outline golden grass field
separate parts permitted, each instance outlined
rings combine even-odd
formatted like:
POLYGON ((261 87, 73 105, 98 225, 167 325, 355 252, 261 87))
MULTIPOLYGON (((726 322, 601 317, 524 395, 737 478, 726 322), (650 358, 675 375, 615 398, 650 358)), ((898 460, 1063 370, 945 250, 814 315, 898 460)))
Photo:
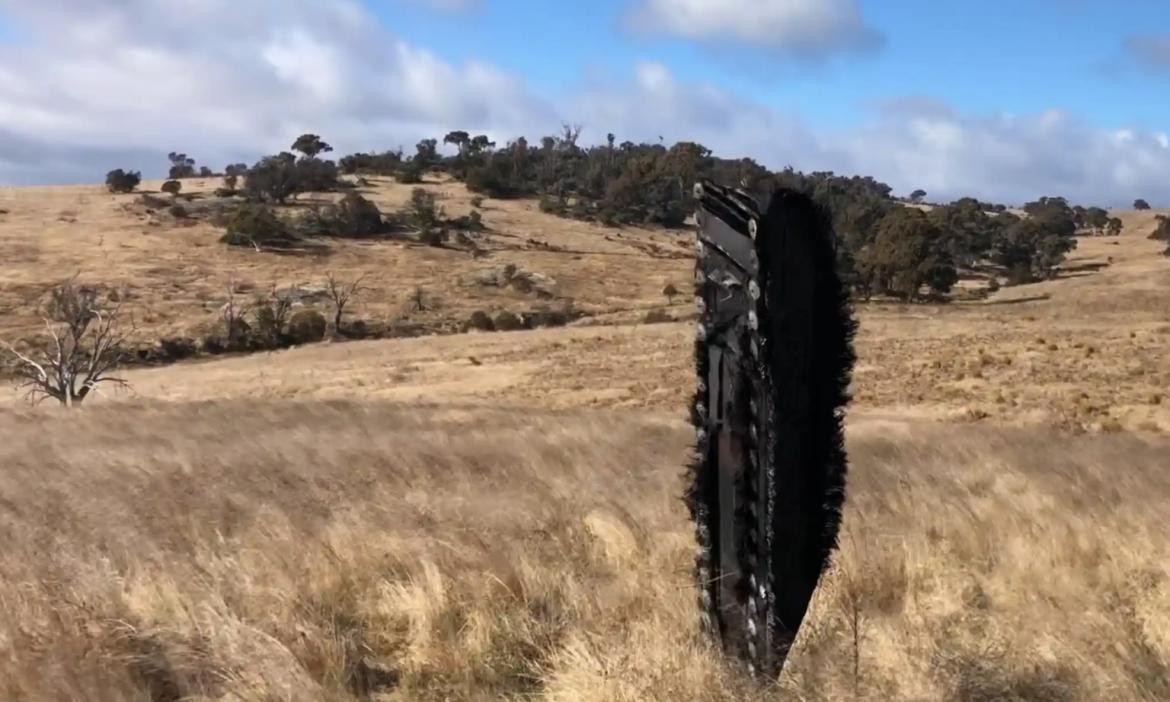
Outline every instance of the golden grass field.
MULTIPOLYGON (((414 286, 426 286, 441 302, 435 316, 531 306, 532 299, 470 282, 477 268, 511 262, 556 279, 558 294, 599 315, 586 327, 339 343, 126 371, 133 390, 89 400, 79 411, 28 407, 7 387, 0 398, 0 700, 739 700, 1170 700, 1170 518, 1170 262, 1148 235, 1155 213, 1120 213, 1127 226, 1120 238, 1083 239, 1059 280, 1002 290, 988 300, 939 306, 862 305, 848 444, 852 468, 840 548, 781 679, 768 687, 746 680, 698 636, 690 569, 693 539, 679 495, 690 438, 683 407, 690 390, 690 324, 637 324, 669 281, 685 289, 690 269, 688 234, 606 229, 541 215, 530 202, 486 202, 488 258, 394 242, 342 242, 327 260, 227 250, 210 227, 139 220, 128 197, 83 187, 0 190, 0 339, 36 333, 35 303, 49 285, 81 268, 83 281, 126 288, 144 334, 181 333, 211 323, 230 274, 260 288, 368 272, 372 289, 354 302, 353 315, 379 320, 397 315, 414 286), (530 237, 570 251, 522 245, 530 237)), ((405 202, 410 188, 378 181, 371 190, 381 206, 405 202)), ((460 185, 432 184, 455 215, 469 207, 460 185)))

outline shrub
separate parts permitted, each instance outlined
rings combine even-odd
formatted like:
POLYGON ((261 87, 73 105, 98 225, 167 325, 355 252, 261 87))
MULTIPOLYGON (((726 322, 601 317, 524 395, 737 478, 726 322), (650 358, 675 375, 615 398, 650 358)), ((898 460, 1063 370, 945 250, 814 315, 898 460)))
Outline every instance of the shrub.
POLYGON ((497 313, 492 321, 495 330, 500 331, 511 331, 524 329, 525 325, 521 317, 515 313, 506 310, 497 313))
POLYGON ((439 224, 439 214, 434 194, 422 188, 415 188, 412 192, 408 213, 411 225, 420 231, 425 232, 439 224))
POLYGON ((198 350, 196 343, 193 339, 186 337, 169 337, 161 339, 159 343, 162 355, 167 359, 172 360, 182 360, 196 355, 198 350))
POLYGON ((136 171, 126 171, 122 169, 115 169, 107 173, 105 183, 108 190, 112 193, 130 193, 141 183, 141 174, 136 171))
POLYGON ((495 326, 493 320, 487 313, 481 310, 474 311, 469 319, 468 326, 471 329, 475 329, 483 331, 495 331, 495 326))
POLYGON ((269 207, 259 204, 243 204, 236 211, 229 221, 225 235, 221 238, 221 242, 231 245, 254 247, 287 248, 299 243, 299 239, 269 207))
POLYGON ((645 316, 643 321, 647 324, 667 323, 675 320, 664 310, 660 309, 651 309, 645 316))
POLYGON ((310 309, 302 309, 292 314, 289 320, 288 329, 288 335, 293 342, 297 344, 311 343, 321 341, 325 336, 327 325, 326 319, 320 312, 310 309))
POLYGON ((386 227, 379 209, 374 203, 355 192, 348 192, 336 207, 337 220, 342 232, 347 236, 360 237, 375 236, 384 232, 386 227))
POLYGON ((1134 210, 1146 210, 1150 209, 1150 205, 1146 200, 1139 198, 1134 201, 1133 206, 1134 210))
POLYGON ((176 203, 168 209, 170 215, 178 219, 183 219, 188 217, 188 213, 185 207, 176 203))
POLYGON ((417 184, 422 182, 423 168, 419 161, 415 160, 411 160, 395 172, 394 176, 396 181, 402 184, 417 184))
POLYGON ((313 158, 302 158, 296 162, 294 177, 294 192, 328 192, 337 190, 341 184, 338 179, 338 169, 334 161, 324 161, 313 158))
POLYGON ((472 197, 470 201, 471 206, 475 208, 481 208, 485 199, 481 196, 477 195, 472 197))
POLYGON ((182 189, 182 183, 174 178, 163 183, 160 189, 161 192, 167 193, 176 198, 182 189))
POLYGON ((245 178, 245 190, 250 198, 268 200, 283 203, 299 189, 297 163, 291 153, 275 156, 267 156, 247 171, 245 178))

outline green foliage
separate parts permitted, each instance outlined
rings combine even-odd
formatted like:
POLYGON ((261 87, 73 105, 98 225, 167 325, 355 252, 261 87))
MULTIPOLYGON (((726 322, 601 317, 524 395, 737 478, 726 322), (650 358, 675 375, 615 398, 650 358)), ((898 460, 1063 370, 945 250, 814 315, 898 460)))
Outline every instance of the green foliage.
POLYGON ((306 133, 299 136, 290 147, 292 151, 300 152, 308 159, 315 159, 320 153, 331 152, 333 149, 330 145, 322 140, 321 137, 315 134, 306 133))
POLYGON ((265 157, 248 170, 245 179, 245 191, 249 198, 272 201, 283 203, 299 190, 298 175, 295 157, 288 153, 275 156, 265 157))
MULTIPOLYGON (((1077 227, 1074 218, 1074 210, 1070 207, 1065 199, 1060 197, 1043 197, 1036 201, 1025 204, 1023 209, 1033 220, 1049 233, 1061 236, 1074 236, 1077 227)), ((1107 214, 1099 208, 1090 208, 1086 214, 1086 226, 1092 227, 1099 217, 1096 211, 1100 211, 1107 218, 1107 214)))
POLYGON ((356 192, 350 190, 338 204, 308 210, 299 223, 300 230, 305 234, 313 236, 345 237, 350 238, 366 238, 379 236, 389 229, 376 205, 356 192))
POLYGON ((438 225, 440 217, 434 194, 422 188, 414 188, 412 193, 408 211, 408 218, 411 226, 424 233, 438 225))
POLYGON ((423 168, 422 162, 417 157, 405 163, 400 169, 395 172, 395 180, 400 183, 405 184, 417 184, 422 182, 423 168))
POLYGON ((1151 239, 1170 242, 1170 217, 1163 215, 1156 215, 1157 226, 1149 237, 1151 239))
POLYGON ((911 202, 915 203, 919 203, 923 201, 927 194, 925 190, 917 189, 910 194, 909 198, 911 202))
POLYGON ((171 163, 168 175, 169 179, 189 178, 195 176, 196 172, 194 168, 195 160, 182 153, 172 152, 167 155, 171 163))
POLYGON ((892 210, 879 222, 873 243, 863 248, 857 255, 857 270, 865 289, 912 300, 916 299, 924 283, 935 293, 947 293, 958 279, 955 268, 944 248, 942 230, 921 211, 916 209, 900 207, 892 210))
POLYGON ((346 156, 339 160, 338 164, 341 171, 346 174, 368 174, 386 176, 392 176, 398 173, 404 164, 401 150, 378 153, 358 153, 346 156))
POLYGON ((231 245, 258 248, 290 248, 301 241, 282 220, 268 207, 262 204, 244 203, 236 211, 228 223, 226 233, 220 238, 222 242, 231 245))
POLYGON ((130 193, 141 183, 141 176, 140 172, 134 171, 126 171, 122 169, 115 169, 107 173, 105 183, 108 190, 112 193, 130 193))
POLYGON ((1018 284, 1053 277, 1059 264, 1067 253, 1076 247, 1076 238, 1051 231, 1043 221, 1033 218, 1018 218, 1008 215, 1007 225, 997 238, 992 247, 992 260, 1009 271, 1009 283, 1018 284))
POLYGON ((174 178, 163 183, 159 190, 162 192, 167 193, 175 197, 179 194, 182 188, 182 183, 174 178))

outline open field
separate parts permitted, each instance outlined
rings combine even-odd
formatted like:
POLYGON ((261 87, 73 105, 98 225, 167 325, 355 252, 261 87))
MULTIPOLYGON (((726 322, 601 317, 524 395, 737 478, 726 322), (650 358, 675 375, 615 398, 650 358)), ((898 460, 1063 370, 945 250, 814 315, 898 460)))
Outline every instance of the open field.
MULTIPOLYGON (((1127 226, 1120 237, 1083 239, 1058 280, 1001 290, 983 303, 863 306, 848 440, 852 466, 842 545, 783 677, 772 689, 755 688, 697 638, 689 570, 693 541, 679 494, 690 438, 682 414, 690 389, 690 324, 635 324, 669 281, 685 289, 690 269, 690 236, 633 229, 614 231, 540 214, 531 201, 485 203, 492 255, 485 259, 397 242, 339 242, 327 260, 227 249, 210 226, 149 225, 121 207, 135 199, 81 187, 0 191, 0 286, 0 339, 36 332, 35 300, 54 282, 82 267, 84 281, 127 287, 150 335, 188 333, 213 320, 230 272, 260 288, 368 272, 372 289, 355 302, 356 317, 393 317, 416 285, 444 301, 437 316, 532 305, 521 293, 477 286, 476 268, 510 262, 557 279, 558 295, 616 325, 340 343, 128 371, 134 392, 98 396, 77 413, 23 406, 7 387, 0 399, 0 697, 7 699, 210 700, 497 699, 606 700, 859 699, 887 700, 1160 700, 1170 698, 1170 498, 1170 262, 1147 237, 1155 212, 1119 213, 1127 226), (568 252, 507 244, 537 237, 568 252)), ((372 197, 388 210, 405 203, 410 187, 378 182, 372 197)), ((467 207, 462 185, 441 184, 451 214, 467 207)))

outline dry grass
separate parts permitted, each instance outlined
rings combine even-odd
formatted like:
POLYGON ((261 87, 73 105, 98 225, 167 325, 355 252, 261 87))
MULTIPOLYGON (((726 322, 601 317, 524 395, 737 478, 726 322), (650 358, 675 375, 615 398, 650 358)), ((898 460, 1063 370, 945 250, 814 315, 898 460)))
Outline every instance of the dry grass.
POLYGON ((1170 525, 1160 518, 1170 493, 1164 458, 1170 443, 1125 436, 1071 438, 1045 433, 860 419, 850 432, 854 471, 842 549, 778 689, 765 691, 737 676, 697 637, 689 564, 693 540, 677 497, 688 432, 668 417, 575 411, 530 413, 339 402, 276 404, 236 401, 109 408, 69 416, 23 410, 0 414, 0 529, 6 548, 0 564, 0 675, 5 699, 261 699, 324 700, 377 699, 728 700, 777 695, 790 699, 1054 700, 1165 699, 1170 668, 1170 525))
MULTIPOLYGON (((1146 237, 1155 213, 1120 213, 1127 226, 1121 238, 1084 239, 1060 280, 1001 290, 986 303, 862 307, 849 448, 854 466, 840 550, 782 679, 766 690, 743 678, 696 636, 690 528, 677 496, 690 433, 680 422, 690 386, 690 324, 611 326, 334 344, 127 372, 136 394, 94 398, 78 413, 28 409, 0 389, 0 700, 736 700, 1170 700, 1170 471, 1170 309, 1170 263, 1146 237)), ((469 280, 478 267, 513 263, 557 278, 558 292, 612 322, 639 320, 668 281, 685 288, 690 262, 676 257, 687 237, 636 230, 619 233, 541 215, 532 202, 486 203, 494 250, 489 260, 396 242, 340 242, 327 261, 225 249, 206 226, 171 227, 136 221, 130 197, 82 187, 5 190, 1 240, 0 329, 5 338, 36 328, 35 302, 53 280, 87 265, 91 281, 125 288, 149 334, 188 333, 211 319, 228 274, 258 286, 370 273, 374 289, 353 310, 365 318, 392 318, 415 285, 429 285, 441 316, 531 304, 521 293, 482 288, 469 280), (561 251, 523 243, 530 238, 552 241, 561 251)), ((377 181, 369 194, 385 208, 404 203, 410 188, 377 181)), ((457 184, 429 184, 458 215, 469 197, 457 184)))

